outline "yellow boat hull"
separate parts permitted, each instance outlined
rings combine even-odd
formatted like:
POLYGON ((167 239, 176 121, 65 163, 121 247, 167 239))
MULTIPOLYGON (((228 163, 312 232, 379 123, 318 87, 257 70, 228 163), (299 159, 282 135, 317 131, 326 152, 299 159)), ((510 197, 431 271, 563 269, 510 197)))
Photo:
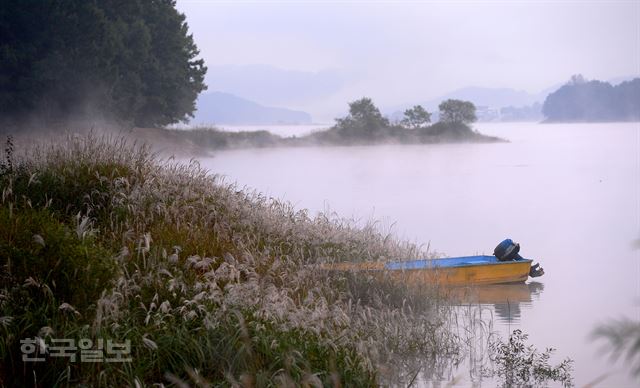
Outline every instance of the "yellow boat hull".
POLYGON ((469 265, 453 267, 398 269, 386 269, 384 263, 378 262, 354 263, 337 263, 324 265, 320 267, 327 270, 348 271, 365 271, 386 276, 409 285, 416 286, 423 284, 458 285, 480 285, 525 282, 528 278, 532 260, 522 260, 473 265, 469 265))
POLYGON ((388 271, 389 275, 411 285, 418 285, 428 283, 435 283, 445 285, 477 285, 510 283, 525 282, 528 278, 531 265, 531 261, 525 261, 521 262, 509 262, 494 264, 471 266, 446 268, 424 269, 398 270, 388 271))

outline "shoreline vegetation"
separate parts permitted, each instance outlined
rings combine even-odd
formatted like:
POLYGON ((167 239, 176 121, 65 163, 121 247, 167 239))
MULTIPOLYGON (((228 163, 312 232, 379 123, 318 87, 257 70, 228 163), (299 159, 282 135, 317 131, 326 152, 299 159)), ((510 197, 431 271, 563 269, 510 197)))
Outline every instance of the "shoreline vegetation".
MULTIPOLYGON (((456 100, 446 100, 441 103, 439 109, 440 121, 431 124, 431 114, 418 105, 405 111, 403 120, 393 123, 381 113, 369 98, 364 98, 349 103, 349 112, 347 116, 337 119, 333 126, 301 136, 282 137, 264 130, 235 132, 222 130, 214 127, 199 127, 188 129, 176 129, 164 127, 142 127, 107 121, 97 125, 102 131, 149 145, 164 155, 191 156, 205 156, 215 151, 255 148, 369 146, 394 144, 399 145, 466 143, 484 143, 509 142, 505 139, 481 134, 469 126, 476 121, 476 108, 471 102, 456 100)), ((45 125, 43 121, 35 120, 26 122, 22 125, 6 123, 0 127, 0 132, 16 135, 21 138, 49 138, 54 139, 62 133, 75 133, 86 136, 88 128, 96 128, 96 123, 79 119, 75 121, 60 121, 54 124, 45 125)))
MULTIPOLYGON (((464 347, 496 340, 488 331, 469 339, 470 333, 441 287, 431 283, 417 289, 387 278, 351 272, 328 273, 318 270, 318 264, 345 261, 384 261, 433 256, 417 246, 380 232, 375 223, 359 227, 328 213, 311 217, 306 210, 295 210, 292 205, 229 185, 200 167, 198 163, 182 164, 157 159, 147 147, 93 134, 72 136, 16 150, 9 138, 0 167, 0 266, 0 317, 1 347, 0 385, 43 386, 150 386, 155 384, 209 386, 394 386, 412 384, 418 375, 425 381, 456 381, 457 367, 471 350, 464 347), (84 363, 63 357, 51 357, 53 339, 102 343, 130 341, 129 362, 84 363), (44 358, 42 362, 23 361, 23 339, 33 339, 35 356, 44 358)), ((491 365, 475 360, 473 376, 498 377, 507 386, 516 375, 571 384, 570 359, 555 367, 548 365, 548 352, 540 353, 530 346, 525 354, 498 341, 491 365)), ((471 318, 470 327, 485 326, 471 318)))
POLYGON ((258 148, 354 146, 370 146, 394 144, 401 145, 459 143, 483 143, 508 142, 503 139, 482 134, 474 130, 464 123, 436 123, 430 126, 414 130, 410 130, 400 127, 390 127, 387 132, 373 139, 345 139, 335 127, 324 130, 314 132, 304 136, 283 137, 264 130, 235 132, 221 130, 214 127, 199 127, 191 129, 147 128, 133 128, 130 133, 131 137, 147 143, 167 153, 198 155, 205 155, 212 151, 258 148))
POLYGON ((1 355, 0 384, 121 386, 177 383, 258 386, 301 384, 311 386, 373 386, 385 381, 397 383, 406 380, 408 359, 420 364, 423 373, 438 375, 440 367, 459 355, 459 347, 450 329, 446 304, 435 286, 414 290, 387 280, 345 273, 329 275, 312 268, 317 263, 358 259, 368 261, 415 257, 425 253, 417 247, 380 233, 374 225, 357 228, 345 221, 323 213, 313 218, 285 203, 226 184, 194 163, 187 165, 156 160, 147 147, 91 136, 73 136, 17 153, 9 141, 0 173, 2 193, 0 212, 0 307, 1 355), (122 343, 131 340, 131 363, 81 363, 45 355, 53 339, 61 338, 122 343), (36 339, 45 362, 23 362, 20 339, 36 339))
POLYGON ((431 114, 419 105, 405 111, 403 121, 392 123, 382 115, 371 99, 365 97, 349 103, 349 114, 345 117, 336 119, 336 124, 328 129, 318 131, 302 136, 282 137, 263 130, 259 131, 231 132, 212 128, 202 127, 184 130, 180 129, 152 128, 135 128, 130 132, 134 138, 153 144, 158 148, 180 153, 180 149, 184 148, 200 154, 205 154, 210 151, 232 149, 278 147, 341 146, 368 146, 388 144, 416 144, 505 142, 506 140, 482 134, 468 127, 470 123, 476 121, 475 106, 469 102, 457 100, 448 100, 440 104, 440 121, 430 125, 431 114))
MULTIPOLYGON (((175 129, 163 127, 135 127, 128 129, 126 125, 107 121, 100 126, 105 131, 149 145, 164 155, 193 156, 205 156, 214 151, 254 148, 369 146, 394 144, 399 145, 454 143, 488 143, 507 142, 507 140, 492 136, 488 136, 472 129, 469 125, 476 121, 476 108, 471 102, 458 100, 447 100, 440 103, 439 121, 431 124, 431 114, 419 105, 405 111, 403 120, 393 123, 383 116, 370 98, 364 97, 349 104, 349 115, 337 119, 332 127, 301 136, 282 137, 264 130, 235 132, 221 130, 214 127, 199 127, 188 129, 175 129)), ((62 120, 55 124, 44 125, 41 121, 35 120, 20 126, 5 124, 0 130, 9 134, 13 133, 21 137, 57 138, 61 133, 70 132, 87 135, 87 128, 94 128, 95 124, 86 120, 68 121, 62 120)))

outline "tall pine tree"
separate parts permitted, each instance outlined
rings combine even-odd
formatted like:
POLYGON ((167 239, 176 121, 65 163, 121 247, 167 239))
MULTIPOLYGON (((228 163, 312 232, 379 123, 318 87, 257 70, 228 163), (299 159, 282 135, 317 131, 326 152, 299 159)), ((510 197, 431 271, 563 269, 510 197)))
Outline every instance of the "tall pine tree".
POLYGON ((5 119, 19 120, 34 115, 47 121, 97 117, 126 122, 140 126, 164 125, 186 120, 192 115, 198 94, 207 88, 204 84, 205 67, 185 21, 185 17, 176 10, 174 0, 2 0, 0 5, 0 116, 5 119))

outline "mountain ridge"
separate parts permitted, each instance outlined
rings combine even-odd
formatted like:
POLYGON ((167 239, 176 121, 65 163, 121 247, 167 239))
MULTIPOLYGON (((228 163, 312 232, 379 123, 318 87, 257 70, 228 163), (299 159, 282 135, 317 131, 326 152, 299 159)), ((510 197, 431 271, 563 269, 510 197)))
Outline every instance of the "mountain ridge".
POLYGON ((230 93, 215 91, 203 93, 199 96, 196 104, 197 108, 194 117, 189 123, 191 125, 210 125, 214 124, 241 125, 297 124, 309 124, 313 121, 309 113, 301 111, 278 107, 265 106, 254 101, 246 99, 230 93))

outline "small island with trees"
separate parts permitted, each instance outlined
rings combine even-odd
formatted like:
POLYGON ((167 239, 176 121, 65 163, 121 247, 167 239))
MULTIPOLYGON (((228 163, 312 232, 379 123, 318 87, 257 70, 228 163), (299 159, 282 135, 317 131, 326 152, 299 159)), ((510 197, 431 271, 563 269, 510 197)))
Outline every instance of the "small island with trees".
POLYGON ((471 102, 451 99, 442 102, 439 106, 440 121, 431 124, 431 114, 419 105, 406 110, 401 121, 393 123, 383 115, 370 98, 365 97, 349 103, 349 114, 336 120, 335 126, 302 136, 282 137, 264 130, 236 132, 223 131, 216 128, 195 128, 188 130, 160 128, 134 128, 133 133, 135 137, 156 145, 162 149, 180 153, 182 149, 192 153, 205 153, 215 150, 249 148, 280 147, 331 146, 399 144, 471 143, 505 142, 504 139, 485 135, 471 129, 469 124, 476 121, 475 106, 471 102))
POLYGON ((450 142, 489 142, 502 141, 498 138, 486 136, 472 130, 468 125, 476 120, 476 108, 471 102, 451 99, 443 102, 439 105, 440 121, 430 125, 432 115, 421 106, 417 105, 405 111, 403 119, 397 123, 392 123, 382 115, 370 98, 363 98, 349 103, 349 114, 343 118, 336 119, 336 123, 332 128, 309 135, 300 141, 321 144, 340 145, 393 143, 402 144, 416 144, 450 142))

